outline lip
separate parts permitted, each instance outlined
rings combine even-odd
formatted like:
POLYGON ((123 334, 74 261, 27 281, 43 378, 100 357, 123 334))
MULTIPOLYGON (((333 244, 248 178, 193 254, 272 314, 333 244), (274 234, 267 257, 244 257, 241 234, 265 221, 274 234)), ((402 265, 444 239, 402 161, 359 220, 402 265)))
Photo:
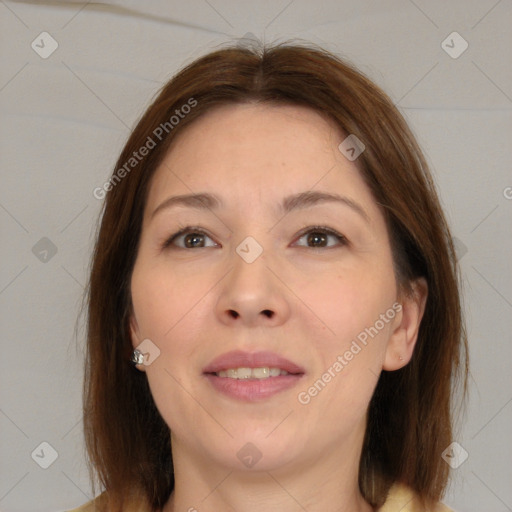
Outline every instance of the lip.
POLYGON ((249 353, 241 351, 231 351, 216 358, 203 369, 203 373, 214 389, 229 397, 244 401, 254 402, 262 400, 295 386, 305 374, 304 368, 272 352, 262 352, 249 353), (286 371, 290 374, 262 379, 234 379, 226 377, 219 377, 214 373, 227 369, 240 367, 253 368, 265 367, 278 368, 286 371))
POLYGON ((286 371, 291 374, 305 374, 304 369, 295 363, 272 352, 266 351, 262 351, 250 353, 239 350, 235 350, 221 355, 216 358, 203 369, 203 373, 209 374, 214 373, 232 368, 246 367, 251 368, 267 367, 272 368, 279 368, 286 371))

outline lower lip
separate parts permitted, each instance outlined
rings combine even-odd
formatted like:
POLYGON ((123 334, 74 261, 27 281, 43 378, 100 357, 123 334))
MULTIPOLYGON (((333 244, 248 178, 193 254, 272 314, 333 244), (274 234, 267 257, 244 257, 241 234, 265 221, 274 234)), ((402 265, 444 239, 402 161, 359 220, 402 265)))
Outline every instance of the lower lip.
POLYGON ((234 379, 227 377, 219 377, 213 374, 206 374, 205 376, 216 390, 226 395, 240 400, 251 401, 256 401, 264 399, 291 388, 297 384, 304 374, 291 375, 284 375, 262 379, 234 379))

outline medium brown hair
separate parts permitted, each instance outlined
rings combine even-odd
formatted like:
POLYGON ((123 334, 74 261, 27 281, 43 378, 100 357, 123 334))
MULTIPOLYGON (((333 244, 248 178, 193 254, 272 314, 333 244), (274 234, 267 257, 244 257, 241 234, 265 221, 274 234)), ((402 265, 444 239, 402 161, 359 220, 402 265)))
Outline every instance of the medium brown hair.
POLYGON ((140 238, 144 208, 151 178, 178 133, 216 106, 250 102, 309 107, 334 121, 344 134, 355 134, 367 148, 356 160, 363 177, 385 217, 390 235, 396 277, 402 291, 410 294, 410 281, 423 275, 428 284, 428 297, 412 359, 404 368, 393 372, 382 371, 368 410, 368 419, 359 472, 359 484, 363 497, 373 506, 382 506, 392 482, 408 484, 425 503, 439 501, 447 485, 449 468, 440 455, 453 440, 453 410, 455 384, 462 383, 463 398, 466 394, 468 367, 467 343, 459 293, 460 279, 453 242, 426 162, 411 131, 392 101, 371 81, 337 56, 310 44, 284 43, 265 47, 229 47, 212 52, 187 65, 164 86, 135 127, 119 157, 108 186, 94 252, 87 292, 88 315, 84 389, 84 430, 89 469, 93 488, 95 474, 108 494, 109 510, 121 510, 124 499, 135 490, 145 497, 154 510, 165 505, 174 486, 169 428, 155 406, 145 372, 139 372, 129 361, 132 351, 128 319, 132 311, 130 284, 140 238), (135 151, 148 144, 149 138, 158 143, 142 159, 132 160, 135 151), (189 113, 169 123, 176 111, 189 113))

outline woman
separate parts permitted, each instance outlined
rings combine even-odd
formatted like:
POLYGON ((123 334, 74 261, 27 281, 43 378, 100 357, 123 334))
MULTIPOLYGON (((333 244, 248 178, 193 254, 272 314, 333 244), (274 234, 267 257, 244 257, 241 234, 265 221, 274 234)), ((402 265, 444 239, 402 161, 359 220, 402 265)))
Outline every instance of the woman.
POLYGON ((260 49, 226 48, 197 59, 169 81, 135 127, 108 182, 93 193, 106 199, 93 259, 88 298, 88 353, 84 389, 84 427, 92 481, 96 473, 105 492, 78 511, 199 511, 443 511, 450 510, 439 502, 448 483, 449 467, 440 455, 453 442, 452 391, 459 381, 466 392, 467 366, 466 340, 458 289, 459 275, 450 233, 425 161, 407 125, 388 97, 358 71, 322 49, 286 44, 260 49))

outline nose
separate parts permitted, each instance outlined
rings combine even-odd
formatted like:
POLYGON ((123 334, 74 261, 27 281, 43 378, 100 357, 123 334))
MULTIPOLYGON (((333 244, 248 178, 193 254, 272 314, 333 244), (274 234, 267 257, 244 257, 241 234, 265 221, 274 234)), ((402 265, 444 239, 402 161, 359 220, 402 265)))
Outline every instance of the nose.
POLYGON ((286 322, 290 315, 289 291, 283 281, 279 271, 271 267, 264 249, 261 254, 253 261, 249 263, 234 250, 230 260, 230 269, 225 279, 221 280, 219 296, 216 307, 216 312, 221 322, 232 326, 241 325, 249 327, 268 326, 277 326, 286 322))

